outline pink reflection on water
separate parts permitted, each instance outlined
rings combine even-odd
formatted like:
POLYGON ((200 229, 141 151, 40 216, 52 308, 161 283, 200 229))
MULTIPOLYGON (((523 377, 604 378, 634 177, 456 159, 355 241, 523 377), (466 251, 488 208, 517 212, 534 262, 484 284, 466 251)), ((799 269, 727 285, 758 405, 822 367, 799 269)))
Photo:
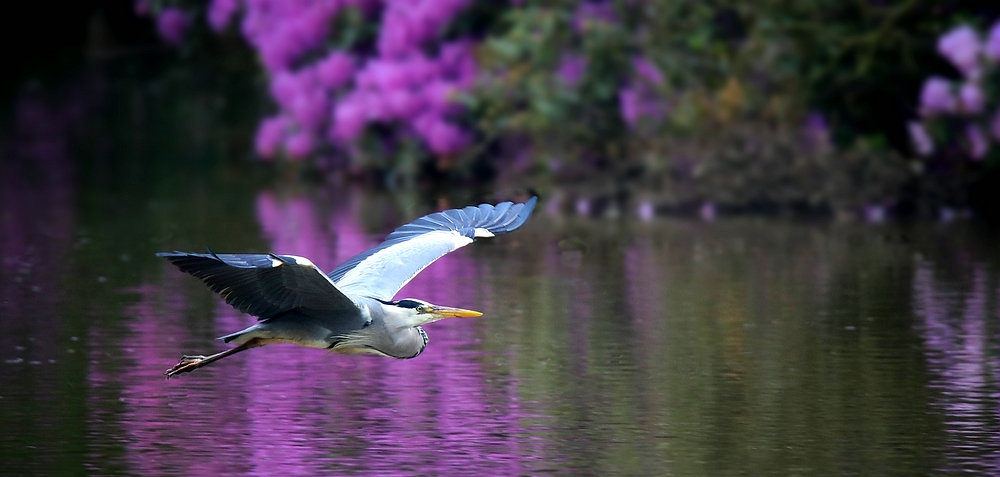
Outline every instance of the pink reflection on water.
POLYGON ((56 340, 61 338, 64 322, 56 304, 64 298, 61 285, 62 261, 72 245, 76 221, 75 206, 75 164, 70 152, 70 139, 80 123, 85 106, 73 101, 59 103, 29 94, 22 94, 13 106, 11 129, 0 134, 0 349, 3 353, 0 358, 26 364, 44 362, 63 357, 56 340), (16 338, 30 336, 31 344, 16 338))
MULTIPOLYGON (((242 383, 236 374, 220 373, 198 382, 184 383, 164 380, 163 373, 184 351, 193 354, 211 351, 202 348, 197 336, 206 330, 189 329, 192 312, 198 313, 184 298, 184 282, 187 278, 165 262, 157 285, 147 284, 125 291, 138 295, 138 301, 124 310, 127 330, 120 340, 120 355, 125 358, 119 370, 110 355, 102 357, 100 350, 113 350, 116 344, 110 337, 116 334, 95 327, 91 339, 93 352, 88 377, 93 402, 102 402, 119 387, 119 400, 125 409, 119 419, 124 432, 119 438, 125 447, 124 463, 135 475, 244 475, 247 469, 241 456, 248 445, 244 438, 243 398, 239 390, 242 383)), ((108 456, 92 455, 97 469, 108 465, 108 456)), ((226 363, 220 363, 227 372, 233 368, 226 363)), ((98 404, 93 413, 101 412, 98 404)))
POLYGON ((664 317, 666 313, 663 296, 664 285, 667 281, 667 272, 665 267, 648 266, 652 263, 663 263, 657 252, 655 244, 650 240, 638 240, 625 253, 625 263, 623 280, 626 284, 626 295, 632 327, 635 329, 636 347, 643 351, 636 354, 642 368, 648 370, 655 369, 654 359, 659 359, 658 354, 665 348, 663 325, 664 317))
POLYGON ((32 457, 58 455, 65 446, 65 434, 59 432, 64 422, 65 401, 58 399, 67 388, 67 363, 84 358, 77 352, 80 336, 70 336, 74 329, 67 318, 65 283, 68 269, 65 259, 72 249, 77 225, 75 167, 70 138, 79 130, 87 106, 73 96, 61 101, 26 89, 4 108, 4 126, 0 128, 0 406, 0 423, 16 425, 0 432, 0 449, 17 449, 20 456, 28 456, 29 467, 19 467, 25 457, 15 457, 12 462, 4 461, 1 473, 28 474, 30 468, 38 472, 32 457))
POLYGON ((964 292, 934 276, 934 265, 920 261, 914 279, 914 311, 922 320, 927 363, 933 377, 928 385, 938 393, 935 405, 941 408, 945 417, 944 426, 948 436, 944 450, 947 461, 945 470, 988 470, 991 474, 1000 471, 1000 448, 997 444, 1000 433, 995 417, 1000 411, 997 401, 996 370, 1000 368, 1000 362, 987 351, 992 347, 987 330, 987 319, 995 320, 995 315, 987 316, 986 298, 987 290, 987 273, 984 264, 973 265, 971 290, 964 292))
MULTIPOLYGON (((451 320, 427 326, 431 344, 418 359, 401 361, 375 358, 316 354, 307 350, 286 348, 276 360, 285 363, 297 358, 304 368, 296 375, 308 381, 321 377, 320 382, 304 387, 298 401, 279 400, 300 406, 318 391, 327 395, 322 408, 316 410, 315 423, 330 415, 349 420, 327 423, 335 428, 334 434, 363 444, 360 455, 342 460, 349 468, 368 467, 388 476, 427 472, 431 469, 454 470, 475 462, 506 474, 519 472, 517 453, 512 451, 513 439, 500 437, 517 424, 506 417, 514 414, 514 404, 506 400, 515 393, 487 393, 483 373, 477 362, 475 322, 471 320, 451 320)), ((320 258, 331 251, 338 262, 379 243, 383 235, 366 235, 346 207, 334 210, 328 222, 336 234, 336 240, 307 230, 319 229, 318 225, 303 223, 295 217, 307 215, 318 218, 317 214, 291 213, 291 208, 300 208, 312 203, 298 199, 281 203, 265 193, 258 201, 258 215, 263 229, 272 233, 277 247, 284 233, 316 239, 296 242, 297 249, 289 253, 320 258)), ((396 295, 400 297, 419 297, 432 302, 474 308, 476 265, 460 251, 444 257, 424 271, 396 295)), ((259 353, 251 357, 248 376, 272 380, 266 371, 273 357, 259 353)), ((265 435, 283 424, 279 421, 262 423, 260 430, 265 435)), ((251 395, 268 402, 269 414, 274 408, 267 390, 251 395)), ((296 373, 292 367, 282 367, 283 372, 296 373)), ((304 429, 314 429, 310 423, 304 429)))
MULTIPOLYGON (((446 474, 509 475, 524 474, 518 432, 518 404, 515 383, 508 377, 488 379, 482 367, 476 320, 451 320, 428 325, 431 344, 421 356, 412 360, 340 355, 293 346, 274 345, 240 354, 178 379, 164 381, 161 373, 184 352, 210 353, 225 348, 207 337, 226 334, 251 324, 255 318, 239 313, 216 297, 209 317, 198 316, 197 305, 176 300, 194 288, 183 284, 190 278, 166 265, 160 283, 138 288, 139 301, 125 313, 133 336, 129 353, 136 363, 121 374, 129 468, 139 475, 214 475, 231 474, 274 475, 315 475, 319 473, 373 472, 379 475, 442 475, 446 474)), ((275 252, 306 256, 325 269, 379 242, 383 235, 366 235, 348 204, 336 204, 331 213, 321 213, 313 200, 264 192, 257 196, 257 216, 275 252)), ((458 252, 430 266, 399 295, 419 297, 437 303, 474 308, 481 302, 474 286, 479 269, 469 255, 458 252)), ((107 378, 95 368, 92 385, 103 386, 107 378)))

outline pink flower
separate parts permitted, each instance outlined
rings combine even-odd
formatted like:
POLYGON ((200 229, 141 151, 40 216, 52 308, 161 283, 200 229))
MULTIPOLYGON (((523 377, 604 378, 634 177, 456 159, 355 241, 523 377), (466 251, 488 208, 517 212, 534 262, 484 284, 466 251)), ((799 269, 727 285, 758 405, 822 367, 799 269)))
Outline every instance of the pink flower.
POLYGON ((829 150, 832 146, 830 137, 831 135, 828 123, 822 113, 814 111, 808 114, 804 122, 804 138, 806 143, 814 150, 829 150))
POLYGON ((261 44, 258 48, 262 63, 267 70, 273 72, 285 70, 291 63, 294 57, 291 45, 280 35, 273 35, 269 41, 261 44))
POLYGON ((306 131, 299 131, 288 138, 286 142, 286 148, 289 158, 299 160, 303 159, 313 152, 314 142, 312 135, 306 131))
POLYGON ((412 78, 406 70, 404 64, 399 62, 384 60, 372 60, 367 63, 364 68, 358 75, 356 81, 359 86, 369 89, 375 89, 388 90, 408 87, 412 78))
POLYGON ((290 106, 298 95, 300 90, 298 79, 294 73, 287 71, 280 71, 272 77, 269 89, 272 97, 278 104, 284 107, 290 106))
POLYGON ((135 15, 142 18, 146 17, 149 15, 151 8, 151 0, 134 0, 133 5, 133 10, 135 15))
POLYGON ((646 117, 656 119, 662 119, 664 111, 668 108, 663 101, 658 99, 653 93, 642 88, 630 87, 626 87, 619 91, 619 101, 620 113, 629 127, 634 127, 641 117, 646 117))
POLYGON ((180 45, 183 41, 185 33, 189 26, 189 21, 185 13, 177 8, 165 8, 157 18, 157 30, 160 36, 169 44, 176 46, 180 45))
POLYGON ((633 70, 638 76, 655 85, 661 85, 665 82, 663 75, 657 66, 645 58, 637 56, 633 58, 632 63, 633 70))
POLYGON ((339 50, 333 52, 328 55, 316 65, 318 76, 323 86, 332 89, 336 89, 348 83, 354 73, 354 59, 348 54, 339 50))
POLYGON ((393 117, 392 112, 386 97, 384 93, 378 92, 368 92, 358 91, 357 93, 362 101, 368 121, 390 121, 393 117))
POLYGON ((209 22, 216 30, 225 28, 235 15, 241 14, 240 31, 258 52, 260 60, 271 77, 269 92, 281 110, 281 117, 265 121, 258 132, 256 144, 261 155, 271 157, 282 146, 289 157, 302 158, 312 153, 321 139, 342 143, 356 140, 370 122, 390 123, 394 127, 411 127, 407 132, 423 140, 429 149, 439 154, 456 152, 471 141, 471 134, 444 119, 461 111, 462 106, 451 100, 454 94, 468 89, 479 74, 473 40, 463 39, 437 44, 437 57, 429 57, 426 52, 440 39, 448 24, 472 0, 207 0, 209 22), (358 7, 367 15, 381 14, 375 52, 352 56, 349 52, 325 49, 335 15, 343 8, 358 7), (317 134, 325 129, 326 138, 317 134))
MULTIPOLYGON (((430 59, 423 55, 412 56, 405 67, 412 77, 410 84, 415 85, 424 84, 435 79, 448 74, 456 75, 460 74, 463 62, 463 58, 471 60, 471 57, 465 57, 459 56, 454 58, 454 62, 451 66, 443 60, 437 59, 430 59), (447 71, 449 67, 452 71, 447 71)), ((444 51, 440 55, 445 55, 444 51)), ((447 48, 446 44, 443 48, 447 48)))
POLYGON ((273 76, 270 86, 270 92, 273 99, 280 105, 285 108, 292 108, 297 99, 301 96, 309 96, 315 98, 317 92, 324 92, 325 90, 322 86, 317 71, 311 68, 306 68, 298 72, 284 71, 280 71, 273 76))
POLYGON ((325 91, 317 89, 317 90, 297 95, 290 106, 289 109, 292 115, 298 123, 305 128, 314 131, 319 129, 323 124, 327 118, 329 113, 329 102, 325 91))
POLYGON ((239 0, 212 0, 209 6, 207 14, 209 24, 216 32, 224 30, 233 16, 239 8, 239 0))
POLYGON ((372 13, 381 7, 381 0, 341 0, 345 6, 353 6, 358 8, 366 13, 372 13))
POLYGON ((383 58, 399 58, 418 51, 429 40, 438 35, 442 28, 467 4, 469 0, 386 0, 378 42, 378 51, 383 58))
POLYGON ((591 2, 587 1, 581 3, 574 14, 573 23, 574 30, 578 33, 582 33, 594 26, 603 23, 607 24, 616 22, 617 18, 613 5, 608 1, 591 2))
POLYGON ((979 35, 969 25, 961 25, 944 34, 939 40, 937 47, 938 52, 952 63, 966 78, 973 79, 978 78, 980 71, 979 56, 982 50, 979 35))
POLYGON ((969 124, 966 129, 966 133, 969 144, 969 153, 972 159, 981 161, 988 151, 989 145, 988 139, 983 133, 980 127, 975 124, 969 124))
POLYGON ((984 46, 984 53, 993 60, 1000 60, 1000 21, 996 21, 993 25, 990 30, 988 37, 984 46))
POLYGON ((453 97, 459 91, 455 85, 445 81, 435 81, 425 86, 423 90, 423 95, 429 107, 439 114, 446 114, 455 108, 453 101, 453 97))
POLYGON ((574 88, 582 78, 587 68, 587 59, 583 55, 568 53, 562 55, 561 61, 556 71, 557 76, 567 85, 574 88))
POLYGON ((399 89, 387 92, 384 97, 385 103, 390 113, 394 118, 404 120, 409 120, 421 113, 425 106, 424 102, 419 94, 415 94, 409 91, 399 89))
POLYGON ((639 117, 639 111, 640 109, 638 93, 632 88, 624 88, 619 93, 619 104, 621 116, 630 127, 634 126, 639 117))
POLYGON ((934 143, 930 136, 924 127, 922 123, 915 121, 910 121, 907 125, 907 127, 911 142, 915 152, 921 156, 930 156, 934 151, 934 143))
POLYGON ((364 128, 366 123, 366 117, 364 101, 356 94, 345 97, 334 109, 334 120, 331 132, 331 137, 336 140, 345 141, 353 141, 360 135, 364 128))
POLYGON ((274 72, 286 69, 305 54, 322 46, 328 35, 331 21, 339 10, 341 3, 332 1, 304 2, 291 0, 279 1, 247 0, 244 18, 240 29, 248 41, 258 49, 262 63, 269 71, 274 72))
POLYGON ((442 44, 439 50, 440 52, 438 56, 444 68, 451 71, 456 71, 461 69, 461 63, 473 58, 473 45, 468 41, 456 41, 446 44, 442 44))
POLYGON ((286 131, 290 124, 287 118, 278 116, 264 119, 261 123, 256 134, 255 143, 255 148, 257 152, 262 158, 269 159, 273 158, 277 151, 277 149, 285 137, 286 131))
POLYGON ((941 113, 953 113, 956 109, 956 102, 951 91, 951 85, 949 81, 943 78, 937 77, 932 77, 926 80, 922 89, 920 98, 921 106, 921 116, 928 117, 941 113))
POLYGON ((981 88, 975 83, 966 82, 961 88, 959 92, 959 98, 962 112, 966 114, 977 114, 983 111, 985 98, 981 88))
POLYGON ((328 7, 324 5, 329 2, 316 2, 302 12, 297 19, 289 24, 289 33, 296 44, 296 57, 314 48, 321 46, 328 36, 329 32, 330 21, 336 12, 335 2, 329 5, 335 5, 328 7))
POLYGON ((433 114, 426 114, 418 118, 414 123, 414 128, 432 151, 437 154, 445 154, 456 153, 465 147, 470 141, 466 133, 456 126, 447 122, 442 118, 433 114))
POLYGON ((442 45, 439 56, 439 62, 443 71, 434 75, 442 74, 454 80, 459 84, 470 85, 479 71, 475 59, 471 42, 467 41, 459 41, 448 44, 442 45))

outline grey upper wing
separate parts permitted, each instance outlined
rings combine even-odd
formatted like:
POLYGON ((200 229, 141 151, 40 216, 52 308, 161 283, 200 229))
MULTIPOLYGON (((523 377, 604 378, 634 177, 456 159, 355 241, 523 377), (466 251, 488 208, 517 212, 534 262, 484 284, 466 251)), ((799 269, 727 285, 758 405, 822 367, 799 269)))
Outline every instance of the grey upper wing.
POLYGON ((340 291, 326 275, 307 259, 288 255, 258 254, 202 254, 179 252, 157 253, 182 270, 202 280, 237 310, 256 316, 263 320, 294 310, 300 313, 322 319, 357 319, 359 327, 363 321, 354 302, 340 291))
POLYGON ((495 206, 486 204, 442 211, 422 217, 398 228, 388 236, 382 244, 359 254, 339 266, 328 275, 344 293, 370 297, 382 300, 389 300, 407 283, 422 270, 442 256, 470 243, 477 237, 490 237, 510 232, 524 224, 532 213, 538 197, 533 197, 524 203, 503 202, 495 206))

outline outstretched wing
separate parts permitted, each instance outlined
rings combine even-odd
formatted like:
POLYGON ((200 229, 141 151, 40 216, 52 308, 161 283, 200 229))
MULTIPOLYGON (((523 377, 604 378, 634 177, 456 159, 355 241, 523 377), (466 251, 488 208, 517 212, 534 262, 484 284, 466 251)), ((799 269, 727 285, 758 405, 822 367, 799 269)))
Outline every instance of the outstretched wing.
POLYGON ((157 253, 185 272, 199 278, 237 310, 256 316, 263 320, 294 310, 300 313, 324 320, 356 319, 363 321, 354 302, 340 291, 329 278, 308 259, 289 255, 259 254, 202 254, 179 252, 157 253))
POLYGON ((487 204, 443 211, 427 215, 397 229, 389 235, 382 244, 359 254, 337 267, 329 276, 345 294, 364 296, 388 301, 407 283, 422 270, 442 256, 472 242, 474 238, 495 236, 510 232, 524 224, 531 214, 538 197, 533 197, 526 202, 519 204, 504 202, 495 206, 487 204))

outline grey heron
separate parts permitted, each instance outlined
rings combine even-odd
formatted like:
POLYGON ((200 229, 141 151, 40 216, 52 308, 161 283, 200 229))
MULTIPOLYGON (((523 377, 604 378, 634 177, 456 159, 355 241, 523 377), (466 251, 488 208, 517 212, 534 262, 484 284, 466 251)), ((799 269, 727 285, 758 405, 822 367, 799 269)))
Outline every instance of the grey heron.
POLYGON ((246 329, 217 338, 237 346, 209 356, 183 356, 179 363, 164 373, 168 378, 200 368, 226 357, 253 348, 276 343, 286 343, 350 354, 372 354, 400 359, 415 358, 428 345, 428 336, 421 326, 446 318, 482 316, 481 312, 436 305, 414 298, 393 300, 394 295, 422 270, 441 257, 480 238, 492 237, 510 232, 522 226, 531 214, 537 199, 533 197, 524 203, 503 202, 494 206, 486 204, 432 213, 396 229, 379 245, 352 257, 326 275, 307 258, 292 255, 262 254, 227 254, 172 252, 158 253, 183 271, 199 278, 237 310, 257 317, 257 322, 246 329))

